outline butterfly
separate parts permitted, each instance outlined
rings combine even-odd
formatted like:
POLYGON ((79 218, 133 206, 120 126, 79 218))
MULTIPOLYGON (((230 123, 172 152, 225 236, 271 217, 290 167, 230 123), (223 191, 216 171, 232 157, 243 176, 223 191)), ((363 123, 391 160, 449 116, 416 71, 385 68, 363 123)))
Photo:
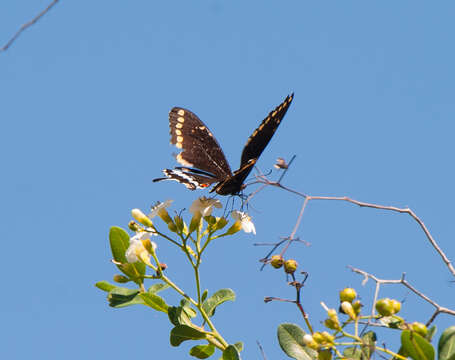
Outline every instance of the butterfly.
POLYGON ((215 192, 220 195, 238 195, 245 187, 244 181, 252 170, 259 157, 271 139, 287 111, 294 97, 293 93, 284 99, 282 103, 272 111, 268 115, 248 139, 243 149, 239 169, 232 173, 231 169, 218 142, 204 123, 192 112, 186 109, 178 107, 172 108, 169 114, 169 121, 171 138, 170 143, 182 150, 175 158, 182 165, 173 169, 164 169, 163 173, 167 177, 154 179, 154 182, 165 180, 174 180, 183 184, 190 190, 206 188, 216 183, 210 192, 215 192))

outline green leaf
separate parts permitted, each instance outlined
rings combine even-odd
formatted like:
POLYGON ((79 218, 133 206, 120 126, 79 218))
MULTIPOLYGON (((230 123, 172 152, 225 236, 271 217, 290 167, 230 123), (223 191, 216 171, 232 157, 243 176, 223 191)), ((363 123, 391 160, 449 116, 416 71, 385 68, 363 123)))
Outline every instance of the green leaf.
POLYGON ((241 360, 240 355, 236 347, 232 345, 230 345, 223 351, 222 358, 224 360, 241 360))
POLYGON ((100 281, 95 284, 95 286, 104 291, 108 292, 117 287, 117 286, 110 283, 106 281, 100 281))
POLYGON ((345 358, 359 360, 363 358, 362 350, 358 347, 357 346, 355 347, 348 347, 344 349, 343 354, 345 358))
POLYGON ((425 337, 429 342, 431 342, 433 337, 435 334, 437 330, 437 328, 434 324, 432 327, 428 329, 428 332, 425 337))
POLYGON ((126 231, 119 227, 114 226, 110 228, 109 237, 110 244, 113 257, 117 262, 123 263, 127 262, 125 255, 126 250, 129 246, 129 241, 130 237, 126 231))
POLYGON ((362 339, 363 345, 361 346, 362 356, 365 359, 370 359, 375 350, 375 345, 377 338, 376 334, 373 331, 369 331, 362 336, 362 339))
POLYGON ((283 323, 278 326, 277 333, 278 338, 280 346, 285 353, 290 357, 299 360, 306 360, 317 359, 317 352, 311 349, 304 345, 303 341, 303 337, 306 333, 297 325, 289 323, 283 323))
POLYGON ((138 290, 131 289, 119 287, 116 287, 109 292, 108 296, 109 306, 116 308, 120 308, 132 305, 139 304, 144 304, 140 296, 138 296, 139 292, 138 290))
POLYGON ((163 298, 157 295, 150 293, 141 293, 140 296, 142 299, 145 305, 149 306, 154 309, 158 311, 161 311, 167 314, 169 306, 166 303, 163 298))
POLYGON ((206 289, 203 293, 201 297, 201 301, 204 302, 206 299, 208 295, 208 290, 206 289))
POLYGON ((148 290, 148 294, 149 293, 155 294, 170 287, 168 284, 162 283, 152 285, 148 290))
POLYGON ((205 312, 209 317, 213 316, 216 307, 225 302, 230 300, 233 301, 235 300, 235 293, 230 289, 221 289, 214 293, 211 297, 207 299, 203 302, 202 307, 205 312))
POLYGON ((192 327, 185 325, 178 325, 172 329, 170 335, 170 342, 172 346, 179 346, 183 341, 192 340, 201 340, 206 338, 206 334, 192 327))
POLYGON ((117 265, 118 269, 138 284, 141 284, 146 270, 146 266, 141 262, 137 262, 133 264, 128 264, 125 255, 126 250, 129 246, 129 236, 127 232, 121 228, 113 226, 115 227, 111 227, 109 234, 109 238, 112 254, 115 261, 121 263, 120 265, 117 265))
POLYGON ((191 303, 186 299, 182 299, 180 302, 181 306, 187 315, 191 318, 192 318, 196 317, 197 313, 192 307, 191 309, 191 303))
POLYGON ((190 308, 185 308, 181 306, 177 307, 172 306, 168 308, 168 315, 169 319, 173 325, 177 326, 178 325, 184 325, 193 326, 192 322, 191 321, 191 317, 188 313, 187 309, 194 310, 190 308))
POLYGON ((452 326, 446 329, 445 329, 440 338, 438 344, 438 360, 455 360, 455 326, 452 326))
POLYGON ((190 355, 195 357, 199 359, 205 359, 209 357, 214 354, 215 350, 215 349, 214 345, 210 344, 206 344, 208 345, 197 345, 190 349, 190 355))
POLYGON ((415 360, 433 360, 435 357, 435 352, 433 347, 428 341, 418 334, 414 332, 408 330, 404 330, 401 335, 401 344, 408 356, 415 360))

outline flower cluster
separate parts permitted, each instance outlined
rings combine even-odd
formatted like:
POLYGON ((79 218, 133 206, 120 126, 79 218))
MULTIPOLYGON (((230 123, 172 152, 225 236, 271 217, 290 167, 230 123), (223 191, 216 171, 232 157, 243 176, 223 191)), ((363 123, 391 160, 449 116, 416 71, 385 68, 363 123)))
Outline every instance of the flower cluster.
MULTIPOLYGON (((214 208, 220 209, 222 206, 220 201, 212 198, 200 197, 194 201, 190 207, 189 212, 193 215, 189 228, 180 216, 171 217, 167 212, 167 208, 172 204, 172 200, 168 200, 164 202, 157 202, 151 209, 149 215, 144 214, 140 209, 134 209, 130 212, 135 221, 130 222, 129 228, 136 233, 130 237, 129 246, 125 254, 128 263, 135 263, 139 261, 149 264, 151 255, 157 248, 157 244, 149 239, 153 236, 160 235, 155 226, 152 220, 157 216, 163 220, 167 225, 169 230, 178 234, 184 238, 188 238, 189 234, 199 229, 202 225, 202 218, 208 223, 208 228, 210 232, 214 232, 223 228, 229 221, 223 217, 213 217, 212 214, 214 208)), ((241 230, 250 233, 256 234, 256 230, 250 216, 246 213, 239 211, 232 211, 231 215, 235 221, 233 225, 226 232, 218 237, 234 234, 241 230)), ((194 251, 187 243, 184 248, 193 256, 196 255, 194 251)))

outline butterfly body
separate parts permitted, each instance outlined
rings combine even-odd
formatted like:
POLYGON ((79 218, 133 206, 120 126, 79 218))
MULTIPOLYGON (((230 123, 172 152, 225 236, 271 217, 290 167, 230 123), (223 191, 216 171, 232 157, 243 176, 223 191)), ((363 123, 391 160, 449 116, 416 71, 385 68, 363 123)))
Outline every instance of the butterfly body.
POLYGON ((242 152, 240 168, 233 173, 219 144, 205 124, 192 112, 184 108, 174 107, 169 114, 171 144, 182 150, 175 158, 182 166, 171 169, 164 169, 165 178, 154 179, 153 181, 170 180, 178 181, 191 190, 206 188, 213 184, 217 183, 210 192, 215 192, 220 195, 237 195, 245 188, 244 182, 278 127, 293 99, 292 93, 273 111, 267 116, 249 138, 242 152))

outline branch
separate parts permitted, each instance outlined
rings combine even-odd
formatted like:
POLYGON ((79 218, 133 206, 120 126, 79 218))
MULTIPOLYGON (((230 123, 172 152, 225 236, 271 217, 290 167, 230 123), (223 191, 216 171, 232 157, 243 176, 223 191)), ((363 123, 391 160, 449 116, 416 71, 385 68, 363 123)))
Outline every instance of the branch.
POLYGON ((372 315, 374 318, 374 310, 378 295, 380 284, 401 284, 403 285, 430 304, 436 309, 435 311, 428 321, 427 320, 426 326, 429 326, 440 313, 444 313, 455 316, 455 311, 441 306, 437 303, 411 285, 405 278, 405 274, 403 272, 401 279, 396 280, 392 280, 380 279, 375 276, 364 271, 353 267, 352 266, 348 266, 352 271, 358 274, 363 275, 365 279, 362 284, 364 285, 369 277, 376 282, 376 289, 373 302, 372 309, 372 315))
MULTIPOLYGON (((426 226, 420 218, 409 208, 400 208, 393 206, 387 206, 371 203, 362 202, 345 196, 335 197, 337 196, 314 196, 305 194, 286 187, 279 182, 270 181, 267 177, 262 174, 256 176, 257 180, 256 183, 260 183, 264 185, 260 187, 260 190, 267 186, 272 186, 277 187, 305 198, 305 199, 296 223, 289 239, 293 238, 301 222, 304 210, 310 200, 327 200, 348 202, 359 206, 390 211, 407 214, 413 218, 419 225, 425 234, 430 243, 442 259, 451 273, 455 278, 455 269, 452 263, 434 239, 426 226)), ((248 198, 248 202, 252 196, 256 195, 258 191, 248 198)))
POLYGON ((0 47, 0 52, 3 52, 7 50, 15 41, 21 34, 26 29, 34 24, 49 11, 59 0, 53 0, 46 8, 30 21, 22 25, 19 29, 1 49, 0 47))

